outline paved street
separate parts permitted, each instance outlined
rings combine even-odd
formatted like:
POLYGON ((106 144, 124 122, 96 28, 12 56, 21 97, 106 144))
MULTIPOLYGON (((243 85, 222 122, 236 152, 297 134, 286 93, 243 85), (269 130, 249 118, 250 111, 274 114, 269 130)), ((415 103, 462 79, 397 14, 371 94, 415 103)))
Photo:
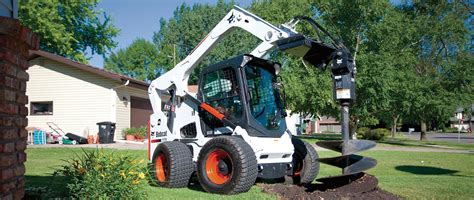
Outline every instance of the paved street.
MULTIPOLYGON (((465 133, 461 133, 458 141, 458 133, 428 133, 426 138, 430 141, 443 141, 454 142, 469 143, 474 144, 474 134, 470 133, 469 134, 465 133)), ((420 132, 412 132, 411 134, 405 133, 403 133, 411 139, 418 140, 419 140, 420 136, 420 132)))

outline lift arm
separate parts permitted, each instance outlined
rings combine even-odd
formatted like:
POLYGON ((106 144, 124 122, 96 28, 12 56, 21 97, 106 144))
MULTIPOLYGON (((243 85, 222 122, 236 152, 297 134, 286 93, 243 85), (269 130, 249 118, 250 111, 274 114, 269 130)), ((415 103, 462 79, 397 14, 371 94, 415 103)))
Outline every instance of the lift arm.
POLYGON ((187 94, 188 79, 192 71, 200 62, 215 46, 220 41, 236 28, 240 28, 254 35, 262 41, 251 53, 255 57, 262 57, 273 48, 277 47, 281 50, 302 58, 313 65, 322 68, 333 59, 334 61, 331 68, 334 84, 334 96, 337 101, 344 102, 349 102, 355 99, 355 86, 354 82, 355 66, 352 57, 347 49, 344 45, 338 42, 325 30, 312 19, 305 17, 297 17, 284 24, 279 27, 275 26, 255 15, 235 5, 234 7, 211 31, 193 50, 191 54, 169 71, 151 82, 148 92, 153 109, 155 113, 159 112, 161 108, 161 98, 172 95, 183 97, 187 94), (297 33, 294 28, 300 20, 307 20, 315 29, 323 32, 333 40, 333 45, 328 45, 320 41, 315 41, 297 33), (169 90, 173 90, 173 94, 169 94, 169 90))
POLYGON ((212 30, 194 49, 190 55, 189 55, 172 69, 156 79, 152 81, 148 90, 153 109, 156 113, 161 107, 161 102, 159 98, 159 93, 166 93, 170 88, 174 89, 176 95, 182 97, 186 94, 189 77, 192 71, 209 52, 214 48, 216 44, 237 28, 240 28, 254 35, 262 41, 260 45, 250 53, 254 56, 259 57, 263 56, 270 50, 275 47, 275 41, 289 37, 298 34, 293 28, 295 24, 291 27, 287 25, 282 25, 280 28, 275 26, 255 15, 235 5, 234 7, 212 30))

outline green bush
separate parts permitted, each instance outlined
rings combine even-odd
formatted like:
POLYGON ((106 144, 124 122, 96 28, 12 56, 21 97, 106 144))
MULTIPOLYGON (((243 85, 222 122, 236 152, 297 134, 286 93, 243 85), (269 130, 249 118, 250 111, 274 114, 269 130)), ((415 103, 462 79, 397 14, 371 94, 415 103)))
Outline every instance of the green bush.
POLYGON ((356 137, 359 139, 364 139, 366 134, 367 134, 368 130, 369 131, 371 130, 367 127, 361 127, 357 129, 356 133, 357 133, 356 137))
POLYGON ((375 140, 377 141, 382 140, 387 136, 391 133, 390 132, 389 130, 384 128, 371 129, 364 127, 362 127, 357 130, 357 138, 362 139, 375 140))
POLYGON ((67 161, 68 162, 54 173, 65 175, 68 181, 66 187, 72 199, 147 199, 147 194, 144 188, 147 182, 146 176, 147 174, 145 161, 136 159, 129 155, 118 154, 111 152, 97 149, 92 151, 84 150, 81 154, 67 161))
POLYGON ((146 137, 147 131, 147 127, 143 126, 142 126, 138 128, 132 127, 124 129, 123 131, 125 134, 126 135, 133 135, 138 139, 144 139, 146 137))
POLYGON ((370 130, 367 139, 372 140, 378 140, 376 141, 382 140, 391 133, 390 132, 388 129, 382 128, 378 128, 376 129, 370 130))

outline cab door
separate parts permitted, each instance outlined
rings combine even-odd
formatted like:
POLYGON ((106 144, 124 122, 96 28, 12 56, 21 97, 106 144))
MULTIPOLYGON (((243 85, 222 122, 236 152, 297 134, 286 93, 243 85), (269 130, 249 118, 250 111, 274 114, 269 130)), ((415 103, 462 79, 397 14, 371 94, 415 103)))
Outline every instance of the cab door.
MULTIPOLYGON (((208 104, 226 116, 230 121, 239 121, 243 115, 243 106, 240 93, 240 87, 238 80, 238 76, 236 68, 230 67, 225 67, 205 73, 201 78, 199 86, 200 97, 202 101, 208 104)), ((200 111, 200 114, 203 126, 203 131, 205 135, 226 134, 232 133, 232 130, 224 126, 221 121, 217 119, 213 116, 206 112, 200 111)))

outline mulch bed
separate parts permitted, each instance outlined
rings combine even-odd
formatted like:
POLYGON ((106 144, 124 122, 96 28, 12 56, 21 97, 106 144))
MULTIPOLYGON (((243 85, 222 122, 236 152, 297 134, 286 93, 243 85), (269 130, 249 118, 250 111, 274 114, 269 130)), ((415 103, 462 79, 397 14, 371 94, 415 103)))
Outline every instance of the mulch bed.
POLYGON ((301 186, 281 184, 263 184, 262 187, 264 192, 273 194, 277 194, 280 198, 292 200, 295 199, 316 199, 320 200, 325 199, 382 199, 393 200, 400 198, 391 193, 385 191, 377 187, 379 181, 373 176, 365 173, 361 173, 351 177, 341 177, 324 180, 320 183, 301 186))

